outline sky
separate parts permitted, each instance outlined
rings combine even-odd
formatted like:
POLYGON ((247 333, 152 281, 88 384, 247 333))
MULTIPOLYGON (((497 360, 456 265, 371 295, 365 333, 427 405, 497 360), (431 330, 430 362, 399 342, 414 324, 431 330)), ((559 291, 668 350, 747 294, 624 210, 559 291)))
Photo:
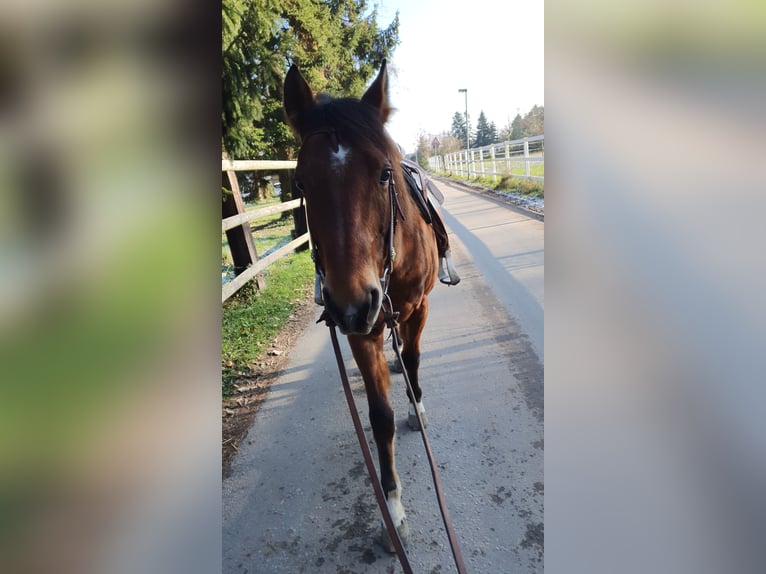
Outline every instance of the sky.
POLYGON ((390 102, 397 110, 387 124, 388 132, 408 153, 413 152, 420 131, 433 134, 450 130, 455 112, 465 113, 465 95, 457 90, 467 88, 469 121, 474 128, 481 110, 500 129, 513 119, 518 111, 523 115, 534 105, 544 105, 544 3, 540 0, 476 0, 472 2, 464 0, 381 0, 378 4, 378 24, 384 28, 392 21, 397 10, 400 16, 399 43, 389 64, 390 102))

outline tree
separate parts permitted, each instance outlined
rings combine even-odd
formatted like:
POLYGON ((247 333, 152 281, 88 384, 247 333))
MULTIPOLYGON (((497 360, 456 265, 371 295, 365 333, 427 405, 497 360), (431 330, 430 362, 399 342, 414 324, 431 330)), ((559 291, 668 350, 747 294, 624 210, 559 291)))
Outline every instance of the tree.
POLYGON ((255 156, 262 151, 263 129, 256 126, 255 122, 262 120, 264 113, 260 95, 266 81, 259 69, 270 67, 273 50, 262 39, 271 36, 273 27, 279 16, 279 3, 275 0, 258 0, 250 4, 245 0, 222 0, 222 89, 223 103, 221 116, 222 126, 222 148, 229 157, 236 158, 255 156), (259 77, 259 82, 252 80, 259 77))
POLYGON ((370 12, 366 0, 223 0, 222 8, 223 20, 223 83, 222 146, 233 159, 260 157, 280 159, 295 157, 298 145, 284 122, 281 102, 283 80, 290 63, 297 63, 314 90, 343 95, 361 96, 368 81, 378 69, 383 59, 390 57, 399 41, 398 34, 399 21, 398 14, 386 28, 378 28, 376 8, 370 12))
POLYGON ((527 136, 544 135, 544 107, 540 106, 534 105, 530 111, 525 115, 524 122, 527 136))
POLYGON ((498 131, 495 122, 489 122, 489 133, 488 131, 489 138, 489 143, 491 144, 499 142, 498 135, 498 131))
POLYGON ((498 141, 503 142, 508 141, 514 138, 511 137, 512 131, 512 125, 510 120, 508 120, 507 124, 499 131, 498 136, 498 141))
POLYGON ((511 140, 521 139, 527 136, 525 123, 521 115, 518 112, 511 124, 511 132, 510 136, 511 140))
POLYGON ((466 133, 466 126, 465 115, 460 112, 455 112, 452 121, 452 127, 450 131, 450 135, 451 135, 462 143, 462 148, 460 149, 465 149, 465 144, 467 140, 466 133))
POLYGON ((428 133, 420 132, 418 136, 417 155, 417 160, 421 167, 428 170, 429 166, 428 159, 431 155, 431 140, 428 133))
POLYGON ((482 147, 493 143, 490 125, 483 110, 482 110, 477 121, 476 135, 474 142, 474 147, 482 147))
POLYGON ((440 142, 438 153, 442 155, 459 151, 465 148, 465 139, 461 140, 450 134, 443 134, 439 136, 440 142))

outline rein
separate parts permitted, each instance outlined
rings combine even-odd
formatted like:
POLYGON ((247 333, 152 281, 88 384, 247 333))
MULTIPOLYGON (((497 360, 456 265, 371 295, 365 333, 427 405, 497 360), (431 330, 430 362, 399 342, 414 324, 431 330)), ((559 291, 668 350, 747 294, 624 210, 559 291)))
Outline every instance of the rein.
MULTIPOLYGON (((337 337, 336 326, 325 310, 317 322, 325 321, 330 331, 334 351, 344 391, 356 433, 375 494, 389 537, 392 542, 405 574, 409 574, 413 572, 401 540, 391 517, 386 500, 373 463, 372 457, 354 400, 337 337)), ((459 545, 446 504, 436 464, 419 410, 414 408, 431 472, 438 504, 458 574, 465 574, 466 570, 459 545)), ((393 312, 390 299, 387 293, 383 296, 388 308, 383 310, 385 321, 391 332, 392 344, 410 396, 414 394, 399 348, 400 342, 396 327, 399 312, 393 312)))
MULTIPOLYGON (((337 337, 336 326, 325 309, 316 323, 324 321, 329 328, 334 351, 344 392, 359 443, 381 513, 389 536, 405 574, 412 574, 412 568, 397 530, 393 523, 383 490, 377 475, 368 443, 354 400, 337 337)), ((393 347, 404 377, 409 396, 415 397, 399 348, 400 342, 397 327, 399 313, 394 311, 388 292, 391 273, 397 254, 394 245, 397 215, 404 221, 404 215, 400 205, 391 164, 387 159, 386 167, 389 172, 388 188, 390 221, 386 245, 386 261, 381 278, 383 297, 382 310, 386 324, 390 330, 393 347)), ((419 410, 414 408, 431 472, 438 504, 458 573, 465 574, 466 570, 455 532, 448 512, 436 464, 419 410)), ((323 307, 322 285, 324 281, 324 273, 319 260, 317 244, 312 239, 312 258, 315 264, 315 302, 323 307)), ((324 133, 329 135, 333 146, 337 145, 336 133, 330 129, 310 133, 304 140, 315 134, 324 133)))
POLYGON ((377 503, 380 509, 388 535, 394 546, 395 551, 402 566, 404 574, 413 574, 412 568, 397 530, 393 523, 380 482, 377 475, 368 443, 358 413, 348 379, 339 345, 335 326, 324 311, 318 322, 325 320, 329 328, 345 396, 347 401, 356 433, 362 452, 365 464, 373 486, 377 503))

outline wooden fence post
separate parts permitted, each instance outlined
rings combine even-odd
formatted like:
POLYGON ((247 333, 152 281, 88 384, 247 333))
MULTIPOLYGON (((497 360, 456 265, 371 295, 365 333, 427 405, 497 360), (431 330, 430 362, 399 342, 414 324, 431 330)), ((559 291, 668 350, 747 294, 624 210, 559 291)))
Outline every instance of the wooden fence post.
MULTIPOLYGON (((291 200, 300 198, 300 193, 293 185, 293 170, 279 170, 279 177, 281 184, 281 203, 291 200)), ((292 210, 293 223, 294 227, 291 231, 292 238, 295 239, 308 232, 307 222, 306 218, 305 205, 292 210)), ((296 252, 304 251, 309 248, 308 242, 296 248, 296 252)))
MULTIPOLYGON (((226 231, 227 238, 234 265, 235 274, 239 275, 252 263, 258 262, 258 256, 249 223, 244 224, 226 231)), ((244 213, 245 210, 235 171, 227 171, 222 174, 222 187, 231 191, 231 195, 227 193, 222 205, 222 219, 237 214, 244 213)), ((265 288, 265 280, 261 274, 256 279, 256 285, 259 290, 265 288)))

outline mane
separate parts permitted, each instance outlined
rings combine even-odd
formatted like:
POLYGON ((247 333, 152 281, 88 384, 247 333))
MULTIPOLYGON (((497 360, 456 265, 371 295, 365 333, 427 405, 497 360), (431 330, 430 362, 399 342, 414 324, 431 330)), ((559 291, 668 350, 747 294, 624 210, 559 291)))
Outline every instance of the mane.
POLYGON ((368 153, 378 152, 389 158, 398 157, 398 148, 394 143, 379 120, 377 112, 372 106, 354 98, 334 98, 325 94, 320 94, 317 98, 315 103, 302 119, 304 133, 309 133, 326 129, 334 129, 340 142, 345 142, 368 153))

